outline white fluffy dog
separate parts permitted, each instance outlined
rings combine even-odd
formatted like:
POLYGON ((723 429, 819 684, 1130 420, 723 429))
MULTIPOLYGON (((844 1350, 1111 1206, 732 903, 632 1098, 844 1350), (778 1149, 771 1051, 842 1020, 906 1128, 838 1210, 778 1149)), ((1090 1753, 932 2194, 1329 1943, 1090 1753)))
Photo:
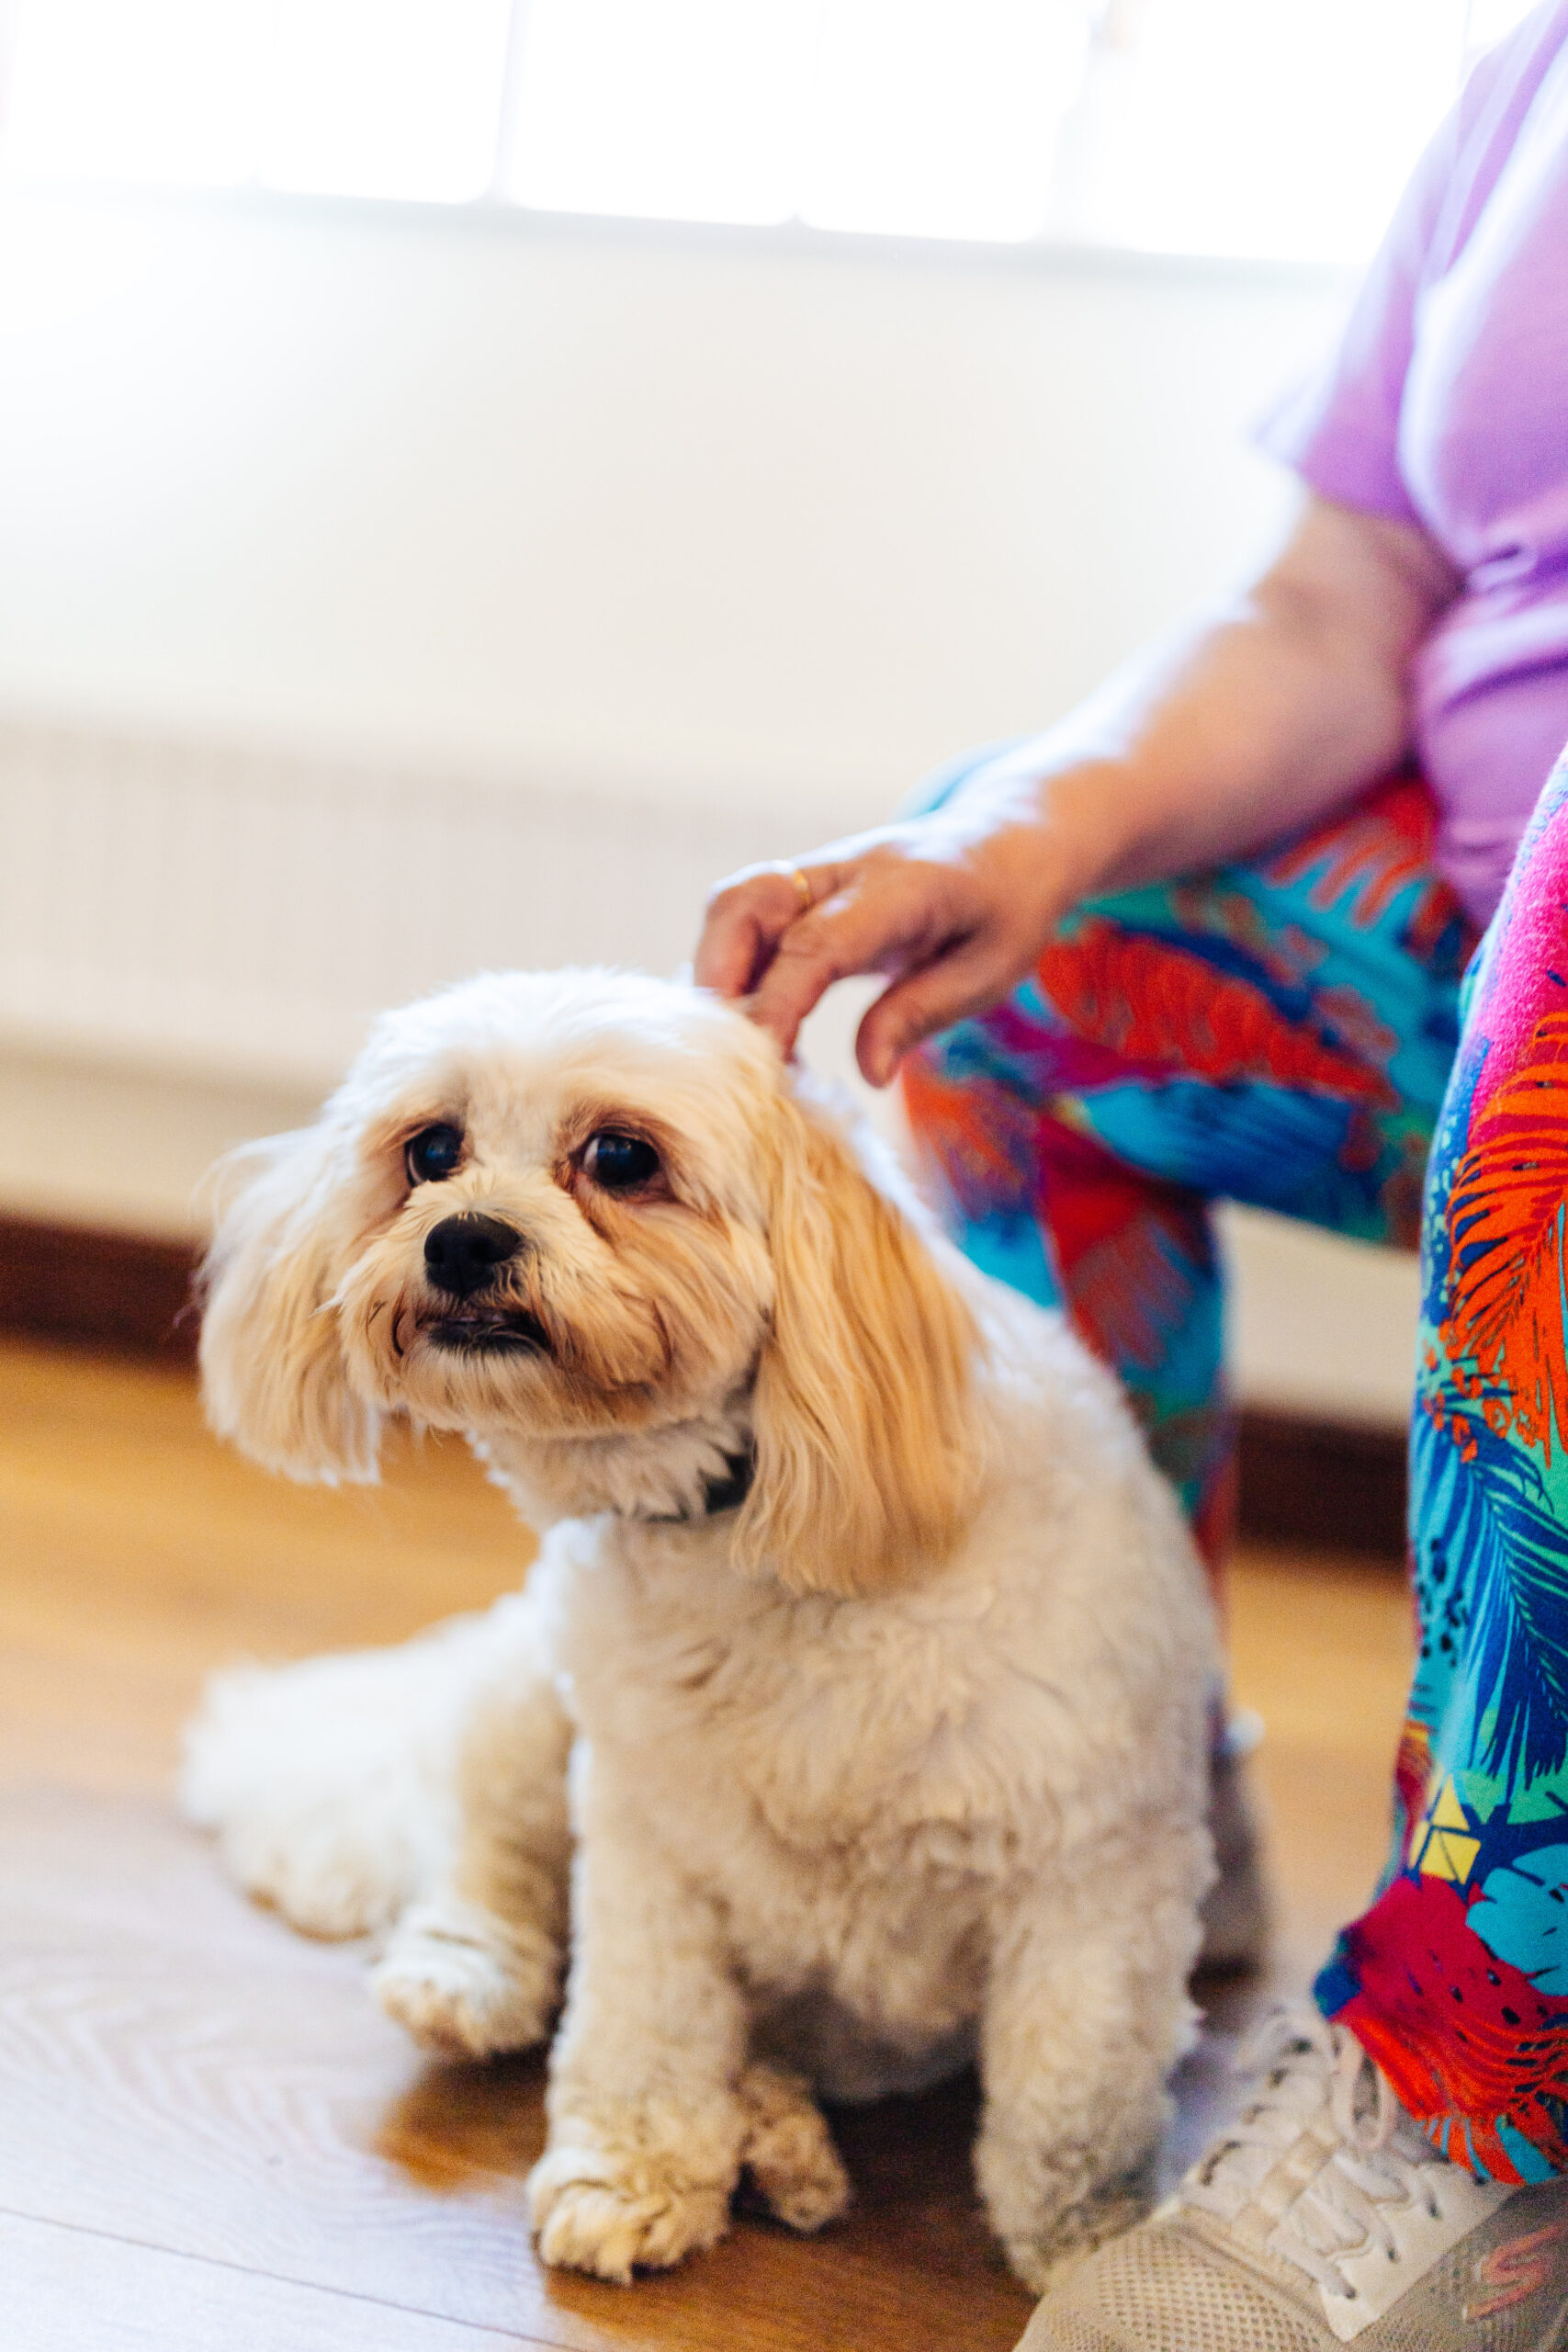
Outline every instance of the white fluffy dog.
POLYGON ((303 1479, 373 1479, 384 1417, 464 1432, 545 1542, 524 1596, 394 1651, 224 1677, 192 1737, 186 1794, 243 1884, 316 1933, 388 1932, 373 1981, 385 2007, 427 2044, 479 2054, 545 2039, 570 1946, 565 2011, 550 2058, 549 2138, 530 2189, 543 2258, 622 2280, 719 2237, 743 2166, 782 2220, 811 2230, 842 2209, 849 2188, 816 2099, 860 2099, 927 2083, 976 2058, 985 2093, 976 2171, 994 2229, 1028 2283, 1134 2216, 1168 2111, 1166 2078, 1192 2030, 1186 1985, 1212 1862, 1203 1817, 1214 1629, 1190 1542, 1112 1383, 1062 1323, 967 1265, 736 1012, 688 988, 620 973, 488 976, 387 1017, 317 1125, 245 1154, 212 1251, 202 1356, 211 1419, 254 1458, 303 1479))

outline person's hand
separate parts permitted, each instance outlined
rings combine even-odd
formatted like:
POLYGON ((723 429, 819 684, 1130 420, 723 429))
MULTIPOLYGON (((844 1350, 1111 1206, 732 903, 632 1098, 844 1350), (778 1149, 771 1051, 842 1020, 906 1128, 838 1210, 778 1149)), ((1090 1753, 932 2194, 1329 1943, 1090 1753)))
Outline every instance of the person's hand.
POLYGON ((696 981, 730 999, 751 997, 750 1014, 791 1053, 801 1023, 832 983, 853 974, 882 973, 890 982, 862 1021, 856 1046, 860 1069, 873 1085, 886 1085, 904 1054, 926 1036, 1001 1000, 1037 959, 1054 922, 1078 894, 1078 882, 1043 819, 1032 788, 1000 771, 993 781, 977 778, 954 800, 933 812, 829 845, 798 864, 750 867, 718 886, 710 900, 694 967, 696 981))

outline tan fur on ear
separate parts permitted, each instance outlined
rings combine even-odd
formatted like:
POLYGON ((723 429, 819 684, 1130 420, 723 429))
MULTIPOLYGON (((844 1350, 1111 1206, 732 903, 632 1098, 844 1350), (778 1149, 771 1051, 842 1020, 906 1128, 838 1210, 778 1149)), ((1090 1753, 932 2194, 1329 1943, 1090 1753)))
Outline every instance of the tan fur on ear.
POLYGON ((319 1127, 275 1138, 235 1154, 220 1171, 220 1189, 229 1192, 199 1281, 205 1302, 199 1353, 207 1415, 213 1429, 263 1465, 307 1482, 375 1482, 381 1416, 349 1388, 333 1297, 341 1276, 342 1243, 334 1230, 331 1136, 319 1127))
POLYGON ((974 1317, 908 1218, 872 1184, 845 1141, 788 1095, 781 1096, 773 1144, 770 1219, 775 1292, 771 1331, 760 1359, 754 1404, 755 1477, 736 1533, 739 1557, 773 1566, 793 1588, 846 1594, 867 1591, 950 1548, 962 1528, 977 1473, 971 1408, 972 1369, 977 1337, 974 1317))

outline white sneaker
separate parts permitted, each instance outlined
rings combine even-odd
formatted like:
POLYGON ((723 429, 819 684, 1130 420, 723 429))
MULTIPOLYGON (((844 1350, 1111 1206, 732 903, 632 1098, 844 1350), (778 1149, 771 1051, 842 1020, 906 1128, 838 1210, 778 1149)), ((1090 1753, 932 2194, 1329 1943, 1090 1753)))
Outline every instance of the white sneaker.
POLYGON ((1259 2078, 1252 2099, 1148 2222, 1077 2264, 1041 2303, 1018 2352, 1330 2352, 1346 2344, 1366 2352, 1555 2352, 1568 2346, 1568 2180, 1518 2188, 1482 2182, 1436 2154, 1353 2036, 1304 2005, 1276 2013, 1260 2032, 1250 2061, 1259 2078))

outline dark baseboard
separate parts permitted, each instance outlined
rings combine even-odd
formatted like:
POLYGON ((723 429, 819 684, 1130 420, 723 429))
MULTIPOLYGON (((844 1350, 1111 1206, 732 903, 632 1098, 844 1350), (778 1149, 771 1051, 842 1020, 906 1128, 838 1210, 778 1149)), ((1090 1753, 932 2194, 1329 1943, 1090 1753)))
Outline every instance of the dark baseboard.
POLYGON ((197 1252, 179 1241, 0 1216, 0 1329, 157 1356, 172 1363, 194 1362, 197 1324, 190 1296, 197 1252))
MULTIPOLYGON (((0 1329, 147 1354, 175 1365, 194 1362, 197 1322, 189 1295, 197 1252, 183 1243, 0 1216, 0 1329)), ((1248 1539, 1402 1558, 1404 1551, 1405 1446, 1401 1433, 1324 1423, 1282 1414, 1247 1410, 1241 1416, 1240 1525, 1248 1539)))
POLYGON ((1406 1444, 1404 1431, 1330 1423, 1249 1408, 1240 1415, 1238 1522, 1244 1538, 1374 1555, 1403 1565, 1405 1550, 1406 1444))

